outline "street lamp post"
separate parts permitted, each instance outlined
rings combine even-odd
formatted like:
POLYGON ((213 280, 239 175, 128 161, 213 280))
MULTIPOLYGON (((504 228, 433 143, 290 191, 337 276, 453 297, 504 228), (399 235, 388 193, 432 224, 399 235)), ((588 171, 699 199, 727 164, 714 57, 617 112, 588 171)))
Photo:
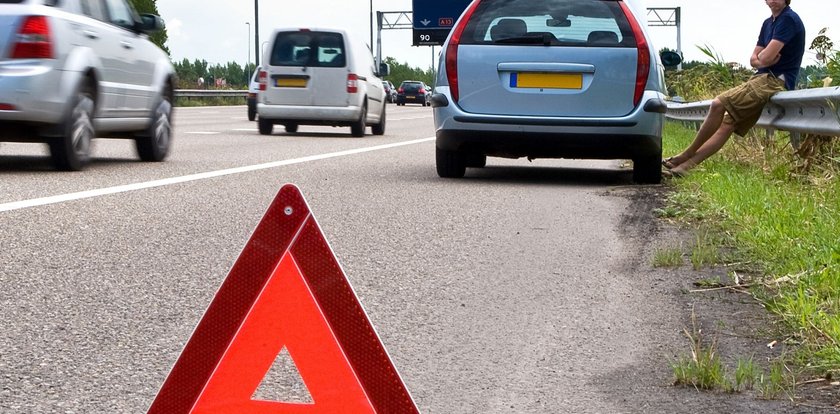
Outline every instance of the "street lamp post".
POLYGON ((255 0, 255 8, 254 6, 255 12, 255 61, 259 67, 260 55, 259 50, 260 52, 259 31, 259 25, 258 0, 255 0))
POLYGON ((244 22, 247 26, 247 50, 246 71, 247 75, 246 82, 246 86, 249 86, 251 77, 250 72, 250 22, 244 22))

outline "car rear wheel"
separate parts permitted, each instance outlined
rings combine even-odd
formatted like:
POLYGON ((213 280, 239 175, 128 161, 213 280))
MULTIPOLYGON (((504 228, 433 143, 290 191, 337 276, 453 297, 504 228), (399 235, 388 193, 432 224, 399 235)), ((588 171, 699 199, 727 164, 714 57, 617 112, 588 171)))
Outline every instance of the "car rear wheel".
POLYGON ((95 108, 95 104, 89 87, 83 87, 76 93, 71 110, 63 122, 62 127, 62 137, 52 140, 49 145, 53 163, 58 169, 70 171, 78 171, 83 169, 90 159, 91 144, 95 133, 92 120, 95 108))
POLYGON ((164 94, 155 109, 148 130, 141 134, 135 135, 135 145, 140 159, 144 161, 153 162, 159 162, 164 160, 168 154, 171 143, 172 132, 171 123, 172 106, 166 94, 164 94))
POLYGON ((659 184, 662 178, 661 165, 661 156, 656 156, 652 157, 642 157, 633 159, 633 179, 636 183, 645 184, 659 184))
POLYGON ((359 120, 351 125, 351 135, 354 137, 363 137, 365 134, 367 115, 367 105, 362 106, 360 117, 359 120))
POLYGON ((475 152, 467 153, 465 157, 466 158, 465 163, 466 167, 475 168, 484 168, 486 165, 487 157, 483 154, 475 152))
POLYGON ((271 135, 273 131, 273 124, 270 120, 264 119, 260 116, 258 119, 258 125, 259 133, 262 135, 271 135))
POLYGON ((371 128, 374 135, 384 135, 385 131, 386 123, 386 105, 383 103, 381 112, 380 121, 379 123, 372 126, 371 128))
POLYGON ((464 176, 466 171, 466 163, 467 159, 464 153, 459 151, 449 151, 436 148, 436 167, 439 177, 446 178, 460 178, 464 176))
POLYGON ((298 130, 298 124, 294 124, 290 123, 284 125, 285 131, 288 133, 296 133, 298 130))

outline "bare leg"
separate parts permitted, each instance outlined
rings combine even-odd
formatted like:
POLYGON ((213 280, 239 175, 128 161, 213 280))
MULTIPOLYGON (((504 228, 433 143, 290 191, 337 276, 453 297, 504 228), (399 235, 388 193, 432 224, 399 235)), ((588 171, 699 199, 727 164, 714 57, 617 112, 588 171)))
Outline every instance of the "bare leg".
POLYGON ((712 102, 708 113, 696 135, 694 140, 684 151, 677 155, 670 158, 670 162, 674 168, 691 159, 695 154, 719 129, 722 126, 725 112, 725 108, 723 104, 719 99, 715 98, 712 102))
POLYGON ((702 162, 712 155, 718 152, 725 144, 731 136, 735 128, 734 124, 722 123, 718 129, 696 150, 692 156, 671 170, 672 172, 677 174, 684 173, 702 162))

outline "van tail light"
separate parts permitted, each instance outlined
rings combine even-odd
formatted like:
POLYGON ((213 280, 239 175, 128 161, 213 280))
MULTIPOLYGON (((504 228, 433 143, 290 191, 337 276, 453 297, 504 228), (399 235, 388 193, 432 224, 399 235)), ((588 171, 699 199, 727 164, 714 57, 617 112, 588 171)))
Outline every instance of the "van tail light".
POLYGON ((267 72, 264 70, 260 70, 258 75, 259 85, 259 90, 262 91, 266 91, 267 89, 267 72))
POLYGON ((636 41, 637 53, 637 69, 634 99, 634 106, 638 106, 640 102, 647 83, 651 66, 651 57, 647 41, 640 25, 633 15, 628 6, 624 1, 620 1, 619 3, 631 26, 636 41))
POLYGON ((47 17, 43 16, 26 16, 16 35, 11 54, 11 59, 54 59, 54 53, 50 28, 47 17))
POLYGON ((358 91, 358 77, 357 75, 353 73, 349 73, 347 77, 347 93, 357 93, 358 91))
POLYGON ((448 83, 449 85, 451 98, 456 103, 459 99, 458 76, 457 72, 458 68, 457 62, 458 48, 461 37, 466 26, 475 10, 481 2, 481 0, 477 0, 472 2, 461 17, 457 24, 452 31, 446 50, 445 61, 445 65, 448 83))

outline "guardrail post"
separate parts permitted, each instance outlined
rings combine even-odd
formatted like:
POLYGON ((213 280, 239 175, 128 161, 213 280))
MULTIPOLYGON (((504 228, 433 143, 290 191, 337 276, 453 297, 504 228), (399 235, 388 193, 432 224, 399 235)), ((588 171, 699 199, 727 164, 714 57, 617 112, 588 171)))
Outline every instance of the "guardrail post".
POLYGON ((799 150, 801 143, 801 134, 798 132, 791 132, 790 135, 790 142, 794 150, 799 150))

